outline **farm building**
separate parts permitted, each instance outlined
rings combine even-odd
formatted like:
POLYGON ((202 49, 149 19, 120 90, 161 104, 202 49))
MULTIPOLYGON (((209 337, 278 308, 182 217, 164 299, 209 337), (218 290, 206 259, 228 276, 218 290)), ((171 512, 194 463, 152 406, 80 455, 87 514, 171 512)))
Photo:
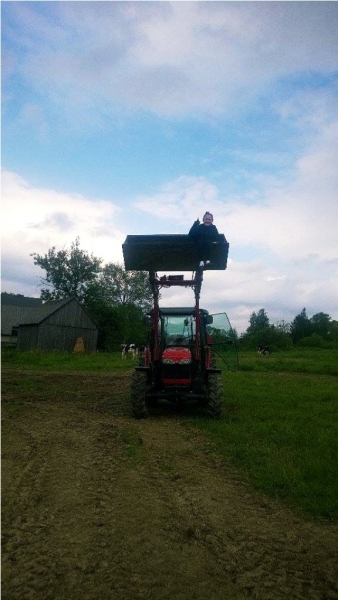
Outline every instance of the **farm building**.
POLYGON ((96 351, 98 331, 97 325, 75 297, 56 301, 49 301, 42 304, 41 300, 37 303, 26 301, 39 299, 25 298, 20 306, 16 300, 13 305, 7 303, 9 298, 4 298, 2 293, 2 327, 1 336, 2 342, 16 342, 19 350, 36 350, 49 351, 54 350, 73 351, 80 339, 82 349, 87 352, 92 352, 96 351))
POLYGON ((39 298, 26 297, 19 294, 9 294, 5 292, 1 292, 1 344, 16 346, 19 332, 19 323, 35 314, 36 310, 42 307, 42 300, 39 298))

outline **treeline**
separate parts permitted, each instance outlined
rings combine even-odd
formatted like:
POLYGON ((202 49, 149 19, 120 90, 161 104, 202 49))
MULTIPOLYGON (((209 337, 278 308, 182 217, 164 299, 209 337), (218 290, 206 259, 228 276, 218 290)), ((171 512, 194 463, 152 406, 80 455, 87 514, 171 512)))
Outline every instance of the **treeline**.
MULTIPOLYGON (((69 249, 58 250, 53 246, 45 255, 32 254, 34 264, 44 270, 46 275, 40 278, 41 292, 40 296, 43 301, 62 299, 73 295, 82 303, 99 327, 98 349, 107 351, 119 349, 121 343, 129 343, 144 344, 147 333, 147 326, 144 315, 152 309, 152 295, 147 272, 125 271, 123 266, 117 263, 103 264, 102 259, 96 257, 80 248, 80 240, 78 236, 69 249)), ((239 345, 245 348, 254 348, 260 346, 268 346, 270 350, 290 348, 294 345, 329 347, 338 346, 338 322, 331 319, 329 315, 321 312, 308 318, 305 307, 290 324, 283 321, 272 325, 263 307, 257 314, 253 311, 246 332, 239 337, 235 333, 239 345)))
POLYGON ((267 346, 269 350, 284 349, 290 348, 294 346, 331 348, 338 347, 338 321, 332 320, 328 314, 321 312, 315 314, 311 317, 308 316, 305 308, 296 316, 291 323, 281 321, 274 324, 270 324, 266 311, 263 307, 257 313, 253 312, 249 321, 249 326, 246 331, 238 339, 239 346, 246 348, 256 348, 260 346, 267 346))

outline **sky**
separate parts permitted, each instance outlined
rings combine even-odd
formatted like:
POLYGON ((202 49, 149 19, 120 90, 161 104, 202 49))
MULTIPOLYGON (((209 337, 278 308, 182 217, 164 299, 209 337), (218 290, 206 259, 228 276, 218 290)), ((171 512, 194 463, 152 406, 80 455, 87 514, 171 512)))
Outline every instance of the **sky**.
MULTIPOLYGON (((338 2, 226 2, 68 1, 2 2, 2 291, 38 297, 44 271, 33 263, 32 253, 46 254, 53 245, 58 250, 69 248, 78 236, 81 248, 106 262, 123 263, 122 245, 127 235, 188 233, 192 223, 206 211, 214 213, 214 223, 230 244, 227 270, 205 272, 200 305, 212 313, 226 312, 237 333, 245 332, 252 313, 264 308, 271 323, 290 322, 305 307, 309 317, 321 311, 338 320, 338 2)), ((193 305, 192 290, 163 290, 163 306, 193 305)))

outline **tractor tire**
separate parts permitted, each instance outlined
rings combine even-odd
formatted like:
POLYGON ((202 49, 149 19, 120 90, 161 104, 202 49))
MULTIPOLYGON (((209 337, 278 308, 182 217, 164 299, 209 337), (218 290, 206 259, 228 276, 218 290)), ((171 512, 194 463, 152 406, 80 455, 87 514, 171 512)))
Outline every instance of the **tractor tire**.
POLYGON ((221 417, 222 413, 223 405, 223 388, 222 373, 212 373, 208 375, 208 379, 207 390, 208 390, 207 397, 207 409, 208 415, 213 418, 217 418, 221 417))
POLYGON ((134 371, 132 378, 131 391, 131 402, 133 417, 137 419, 148 418, 148 410, 146 397, 147 387, 147 374, 143 372, 134 371))

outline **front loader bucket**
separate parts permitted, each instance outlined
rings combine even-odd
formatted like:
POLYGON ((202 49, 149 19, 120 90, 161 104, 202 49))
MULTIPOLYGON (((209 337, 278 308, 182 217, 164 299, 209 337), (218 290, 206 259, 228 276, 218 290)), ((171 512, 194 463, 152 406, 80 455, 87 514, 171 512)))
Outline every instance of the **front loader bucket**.
MULTIPOLYGON (((122 247, 124 256, 125 268, 128 271, 136 270, 137 271, 195 271, 197 267, 197 260, 196 247, 193 241, 188 235, 180 234, 162 234, 160 235, 128 235, 122 247)), ((208 270, 226 270, 229 246, 223 234, 219 234, 219 238, 217 243, 213 245, 213 249, 212 256, 210 256, 211 264, 208 270)))

